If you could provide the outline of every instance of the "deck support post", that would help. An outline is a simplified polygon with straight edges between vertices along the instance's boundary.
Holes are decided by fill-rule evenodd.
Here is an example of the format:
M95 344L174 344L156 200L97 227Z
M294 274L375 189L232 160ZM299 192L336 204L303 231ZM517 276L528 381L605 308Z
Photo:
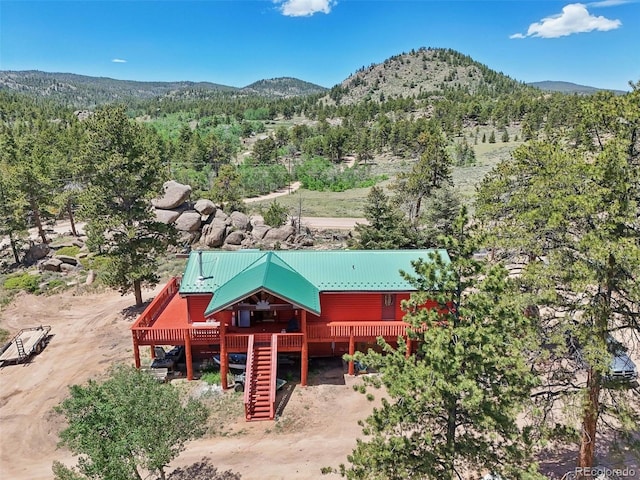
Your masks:
M133 332L133 349L135 366L138 370L141 366L140 353L138 344L137 340L135 336L135 332Z
M353 334L353 330L350 335L349 344L349 355L351 358L349 361L348 366L348 374L351 376L355 375L354 374L354 362L352 357L355 353L355 337Z
M193 380L194 377L193 372L193 363L191 341L189 328L183 330L184 334L185 350L185 358L187 373L187 380Z
M306 310L301 310L301 331L303 334L303 339L301 355L301 386L307 386L308 380L308 352L307 331Z
M229 368L228 355L226 341L226 324L223 319L220 323L219 332L220 330L220 369L221 385L224 390L226 390L229 388L228 381Z
M405 358L407 358L407 359L411 356L412 350L412 341L410 337L408 335L406 338L406 347Z
M156 358L155 349L155 345L150 345L150 356L152 361Z

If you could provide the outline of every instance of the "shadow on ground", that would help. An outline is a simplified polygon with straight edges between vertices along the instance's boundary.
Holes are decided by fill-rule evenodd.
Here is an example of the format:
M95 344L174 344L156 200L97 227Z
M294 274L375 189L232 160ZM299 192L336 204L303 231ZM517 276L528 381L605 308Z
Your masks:
M167 480L239 480L242 478L240 474L228 470L220 472L217 468L210 463L210 458L204 457L201 461L186 467L181 467L177 468L167 476Z

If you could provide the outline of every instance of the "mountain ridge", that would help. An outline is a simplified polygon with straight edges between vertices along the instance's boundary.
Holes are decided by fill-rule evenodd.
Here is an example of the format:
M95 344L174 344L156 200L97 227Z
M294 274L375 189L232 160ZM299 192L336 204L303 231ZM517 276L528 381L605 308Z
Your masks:
M611 91L617 94L623 94L627 91L606 89L578 84L572 82L552 80L544 80L546 81L529 82L526 84L535 87L541 90L555 92L585 94L587 95L595 93L599 91Z
M94 107L100 104L131 100L142 100L166 96L186 96L226 93L235 93L239 95L260 95L270 97L286 97L306 95L327 91L325 87L291 77L281 77L257 81L244 87L236 87L208 82L178 81L151 81L121 80L108 77L96 77L64 72L46 72L38 70L25 70L21 71L1 70L0 75L0 89L60 100L78 107Z
M121 80L108 77L98 77L69 73L28 70L18 71L0 70L0 90L7 90L58 101L79 108L93 108L101 104L163 98L204 98L227 94L243 96L261 96L271 98L284 98L327 93L321 100L326 103L352 104L368 100L379 102L394 98L416 98L441 95L446 91L459 90L470 94L481 93L490 95L530 88L535 88L543 91L573 94L592 94L603 89L563 81L521 82L476 61L470 57L451 49L422 47L387 58L382 62L358 69L344 80L330 89L316 84L292 77L280 77L258 80L243 87L228 86L211 82L177 81L151 81ZM622 91L613 91L617 94L627 93Z

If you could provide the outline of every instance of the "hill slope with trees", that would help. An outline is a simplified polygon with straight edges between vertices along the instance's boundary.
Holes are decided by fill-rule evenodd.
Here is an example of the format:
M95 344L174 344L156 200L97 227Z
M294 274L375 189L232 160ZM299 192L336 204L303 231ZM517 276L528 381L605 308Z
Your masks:
M386 99L399 98L422 98L432 95L442 95L446 90L456 89L472 94L491 93L496 94L528 89L526 85L488 67L457 51L449 49L423 48L393 56L380 63L361 68L331 90L330 98L337 103L354 104L364 100L382 102Z
M301 96L324 92L326 88L304 81L287 77L257 81L243 88L229 86L208 82L179 81L175 82L153 82L122 80L103 77L96 77L66 73L53 73L31 70L33 71L0 71L0 90L5 90L22 93L33 97L51 99L63 104L78 108L92 108L104 104L145 100L159 97L192 98L200 98L215 94L225 93L237 95L261 95L267 97L282 97Z

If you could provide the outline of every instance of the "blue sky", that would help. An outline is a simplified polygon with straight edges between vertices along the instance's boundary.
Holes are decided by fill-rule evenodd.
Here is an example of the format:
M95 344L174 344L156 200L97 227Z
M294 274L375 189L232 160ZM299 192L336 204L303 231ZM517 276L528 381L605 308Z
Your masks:
M608 0L584 3L514 0L489 1L439 0L228 0L173 1L163 0L74 0L62 1L0 0L0 70L38 70L147 81L202 80L241 88L259 79L290 76L331 88L361 67L383 61L390 56L422 47L453 48L492 68L520 81L562 80L603 88L629 90L628 81L640 81L640 0Z

